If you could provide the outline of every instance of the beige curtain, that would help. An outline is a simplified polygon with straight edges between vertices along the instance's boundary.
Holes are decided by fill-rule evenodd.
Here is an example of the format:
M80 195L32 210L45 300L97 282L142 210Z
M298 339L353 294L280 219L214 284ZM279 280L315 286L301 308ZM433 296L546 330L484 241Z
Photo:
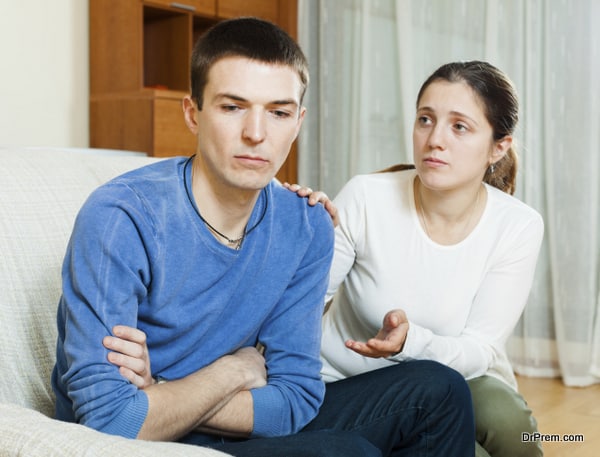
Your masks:
M531 296L523 316L508 345L516 372L534 376L561 376L567 385L585 385L600 382L600 28L600 0L395 0L300 0L299 39L311 62L311 81L306 102L308 111L300 141L300 182L333 194L354 174L370 172L396 163L412 161L411 132L416 94L421 83L435 68L447 61L485 59L507 72L514 81L521 98L521 121L517 135L520 145L521 166L516 196L538 210L545 218L546 234Z

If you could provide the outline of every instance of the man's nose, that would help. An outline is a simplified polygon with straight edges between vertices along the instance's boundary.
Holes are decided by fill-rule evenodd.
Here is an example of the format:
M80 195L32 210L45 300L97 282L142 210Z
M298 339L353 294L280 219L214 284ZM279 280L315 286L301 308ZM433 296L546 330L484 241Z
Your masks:
M259 143L264 141L266 134L266 123L265 114L259 110L250 110L247 114L245 121L243 132L243 138L253 143Z

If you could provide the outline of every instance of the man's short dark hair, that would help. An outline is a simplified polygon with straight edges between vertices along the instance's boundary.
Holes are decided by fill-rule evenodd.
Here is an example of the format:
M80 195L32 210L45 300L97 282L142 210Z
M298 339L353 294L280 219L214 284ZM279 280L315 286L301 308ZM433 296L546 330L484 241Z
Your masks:
M299 46L285 31L270 22L250 17L227 20L217 23L201 36L194 47L191 60L191 95L198 105L198 109L202 109L204 89L208 81L208 72L218 60L228 57L243 57L265 63L289 66L298 73L302 86L300 97L301 103L309 80L307 60Z

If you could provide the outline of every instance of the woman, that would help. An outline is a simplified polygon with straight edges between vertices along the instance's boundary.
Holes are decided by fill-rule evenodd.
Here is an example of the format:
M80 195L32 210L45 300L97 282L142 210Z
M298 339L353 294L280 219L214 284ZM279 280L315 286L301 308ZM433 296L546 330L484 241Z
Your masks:
M538 213L513 197L517 165L512 136L518 120L518 102L512 83L502 72L486 62L450 63L439 68L425 82L418 93L416 118L413 131L414 167L398 166L380 173L358 176L350 180L334 201L339 213L335 251L328 294L333 300L323 319L322 374L327 383L410 359L431 359L449 365L467 378L472 393L477 431L477 456L542 456L540 443L522 440L523 433L536 432L536 423L520 394L504 346L522 312L529 293L543 235L543 221ZM324 194L289 185L302 196L310 194L310 202L322 201L332 208Z
M334 200L339 216L328 297L334 299L323 319L322 359L324 380L330 382L408 359L432 359L448 365L466 376L472 392L479 445L477 455L506 456L526 456L543 455L538 442L522 442L522 434L536 432L536 423L518 391L504 345L521 315L529 293L543 235L543 221L539 214L510 195L514 192L517 160L512 137L518 118L518 101L512 84L502 72L486 62L460 62L442 66L425 81L418 94L416 118L413 131L414 169L398 166L381 173L359 176L350 180Z

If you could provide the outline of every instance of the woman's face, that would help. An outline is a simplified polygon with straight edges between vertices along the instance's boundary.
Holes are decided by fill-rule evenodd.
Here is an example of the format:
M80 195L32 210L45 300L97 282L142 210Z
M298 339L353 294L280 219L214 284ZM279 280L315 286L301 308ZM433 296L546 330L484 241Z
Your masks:
M430 84L423 93L418 103L416 118L413 130L413 152L415 165L422 183L429 188L437 190L452 190L475 185L481 182L486 169L494 161L498 160L495 155L499 147L493 139L493 131L485 115L483 104L472 89L464 82L451 82L440 80Z

